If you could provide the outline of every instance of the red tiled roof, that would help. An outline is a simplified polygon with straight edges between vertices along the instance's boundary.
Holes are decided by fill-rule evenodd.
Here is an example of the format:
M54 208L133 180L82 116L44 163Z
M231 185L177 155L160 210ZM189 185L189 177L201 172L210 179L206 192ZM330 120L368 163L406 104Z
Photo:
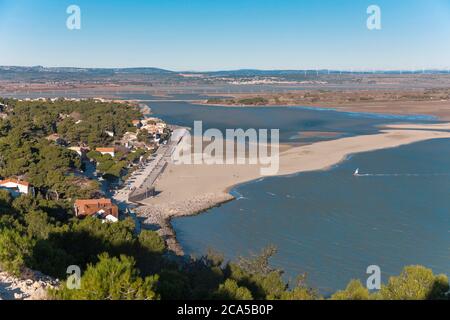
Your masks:
M75 201L75 205L83 206L84 205L102 204L106 205L108 204L112 204L112 203L111 199L102 198L100 199L78 199Z
M115 148L113 147L104 147L102 148L96 148L96 151L101 152L115 152Z
M8 183L14 183L20 185L27 186L28 188L29 184L29 183L25 181L16 179L14 179L8 178L10 179L0 180L0 185L2 185Z
M78 215L83 216L88 216L93 215L102 210L107 214L110 214L118 219L118 207L109 199L101 198L103 199L85 199L87 200L80 199L75 201L75 207Z

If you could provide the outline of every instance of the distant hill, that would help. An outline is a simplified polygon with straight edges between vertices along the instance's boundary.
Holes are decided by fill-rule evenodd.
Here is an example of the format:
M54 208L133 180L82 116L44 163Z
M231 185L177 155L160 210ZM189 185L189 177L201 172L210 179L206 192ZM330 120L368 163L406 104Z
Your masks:
M0 74L5 72L26 73L34 72L39 73L74 73L97 74L140 74L163 75L187 73L190 74L201 74L213 76L238 76L242 77L263 76L278 76L310 73L329 74L336 74L341 73L346 74L350 73L357 74L369 74L367 73L384 74L415 73L420 73L425 72L431 74L449 73L449 70L430 69L422 70L386 70L364 71L338 70L319 69L279 70L242 69L233 70L196 72L197 71L184 71L178 72L159 68L149 67L117 68L88 68L66 67L52 67L34 66L30 67L20 66L0 66Z
M171 74L175 73L175 72L158 68L147 67L125 68L87 68L65 67L52 67L34 66L30 67L18 66L0 66L0 72L22 72L26 73L31 72L56 73L61 73L65 72L70 73L96 73L94 74L103 73L130 73L153 74Z
M161 78L174 76L178 77L177 73L167 70L156 68L147 67L133 68L86 68L64 67L51 67L35 66L31 67L13 66L0 66L0 80L12 80L35 81L39 80L48 81L84 81L88 80L92 81L113 80L140 80L152 78Z
M408 70L398 71L362 71L356 72L352 71L330 70L269 70L247 69L224 71L197 72L193 71L179 72L159 68L147 67L121 68L87 68L65 67L52 67L34 66L30 67L16 66L0 66L0 80L7 81L16 81L38 83L58 82L71 83L92 82L96 83L145 84L163 84L178 85L182 83L197 84L201 83L205 84L218 83L229 80L220 78L238 79L243 78L277 78L283 81L309 81L313 76L317 80L323 80L329 83L340 83L344 81L359 82L363 78L381 78L392 77L397 78L399 74L406 75L425 73L429 75L449 74L449 70L424 70L412 71ZM187 75L198 75L198 77L191 77Z

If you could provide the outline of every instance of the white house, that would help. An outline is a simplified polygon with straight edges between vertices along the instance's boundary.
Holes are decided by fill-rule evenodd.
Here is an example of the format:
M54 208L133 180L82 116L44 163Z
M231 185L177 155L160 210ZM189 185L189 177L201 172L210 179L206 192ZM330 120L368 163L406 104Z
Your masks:
M100 152L103 155L108 154L112 156L113 158L115 155L115 148L113 147L105 147L103 148L96 148L96 151Z
M98 218L102 220L102 223L114 223L119 221L119 219L113 215L111 214L109 214L103 210L100 210L94 215Z
M71 147L68 147L68 149L73 151L77 153L80 157L84 157L85 155L89 150L89 148L85 147L80 147L75 146Z
M9 190L14 192L15 191L22 194L31 194L33 193L33 189L28 182L16 179L6 179L4 180L0 180L0 188L8 189Z

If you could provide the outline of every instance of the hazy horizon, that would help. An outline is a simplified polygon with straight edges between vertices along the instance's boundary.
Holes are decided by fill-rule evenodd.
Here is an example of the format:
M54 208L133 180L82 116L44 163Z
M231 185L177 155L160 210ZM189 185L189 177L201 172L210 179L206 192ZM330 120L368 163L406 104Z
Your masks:
M245 67L237 69L229 69L225 68L210 70L181 70L164 68L159 66L128 66L120 67L112 66L98 67L76 66L63 65L63 66L42 65L38 64L36 65L0 65L1 68L36 68L41 67L47 69L61 69L65 68L70 69L119 69L117 70L126 69L157 69L166 71L182 73L182 72L189 73L203 73L224 72L243 71L247 70L251 71L270 72L276 71L283 72L301 72L308 71L313 72L317 71L319 72L328 71L332 72L359 73L373 73L404 72L419 73L423 71L433 71L450 72L450 67L441 67L443 68L435 67L427 67L419 69L363 69L321 69L305 68L307 69L288 69L266 68L262 69L254 68L247 68Z

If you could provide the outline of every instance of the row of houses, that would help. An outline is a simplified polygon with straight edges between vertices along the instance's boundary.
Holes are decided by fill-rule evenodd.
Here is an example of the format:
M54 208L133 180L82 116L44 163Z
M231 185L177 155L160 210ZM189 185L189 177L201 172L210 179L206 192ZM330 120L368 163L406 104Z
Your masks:
M108 154L114 157L118 150L121 149L126 152L136 149L140 148L149 150L157 147L158 146L138 141L137 134L130 132L126 132L122 138L115 146L111 147L99 147L94 150L97 151L104 155ZM50 135L46 137L47 140L53 142L60 146L65 147L69 144L56 133ZM67 148L76 152L81 157L91 150L86 146L72 146Z
M159 136L163 134L167 126L163 121L157 118L147 118L142 120L134 120L132 124L138 128L138 132L126 132L119 142L119 146L109 147L99 147L94 149L104 155L108 154L112 157L114 157L120 147L129 151L140 148L147 149L156 148L159 142ZM76 217L82 218L90 216L98 218L105 222L115 222L119 221L119 211L118 206L113 203L111 199L102 198L100 199L77 199L74 203L74 212ZM145 130L150 134L154 136L156 141L152 144L138 141L137 135L140 130ZM67 148L75 152L81 157L85 156L86 153L90 151L90 147L80 146L73 146ZM47 137L47 140L54 142L59 145L63 146L67 143L57 134L53 134ZM113 132L107 133L111 136L115 136Z
M116 141L114 147L100 147L95 149L103 155L110 154L113 158L119 147L125 148L125 151L130 151L138 149L154 150L158 147L162 136L167 128L167 124L160 119L151 117L140 120L133 120L132 122L134 126L138 128L138 132L126 132L121 139ZM60 146L66 147L70 144L62 138L59 134L53 133L46 137L46 139ZM152 141L143 142L138 140L138 134L140 130L145 130L154 137ZM75 151L81 156L90 151L89 147L76 146L72 146L68 149ZM109 131L105 131L109 136L114 137L114 133Z

